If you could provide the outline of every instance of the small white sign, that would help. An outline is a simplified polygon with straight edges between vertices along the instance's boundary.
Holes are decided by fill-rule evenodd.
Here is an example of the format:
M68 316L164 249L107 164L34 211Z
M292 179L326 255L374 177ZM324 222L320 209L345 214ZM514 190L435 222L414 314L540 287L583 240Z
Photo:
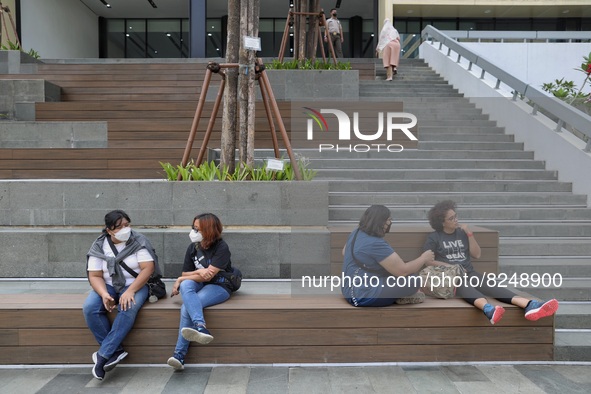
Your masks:
M261 41L259 37L256 37L244 36L244 48L248 50L253 50L260 51L261 49Z
M267 159L267 165L266 169L268 170L283 171L284 167L284 162L283 160L275 159Z

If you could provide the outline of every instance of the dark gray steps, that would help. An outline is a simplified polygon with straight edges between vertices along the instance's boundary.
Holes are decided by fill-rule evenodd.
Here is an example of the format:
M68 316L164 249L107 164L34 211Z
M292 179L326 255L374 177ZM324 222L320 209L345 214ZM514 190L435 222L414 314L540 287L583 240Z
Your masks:
M590 273L589 268L591 265L591 256L545 256L525 257L513 256L511 257L503 256L499 258L499 271L508 275L519 274L525 274L530 275L534 274L541 275L561 275L565 277L580 278L589 277Z
M591 256L591 237L584 237L579 237L502 237L499 243L499 255L504 257L515 256ZM591 214L582 210L570 210L564 209L564 213L565 219L573 219L578 212L579 219L591 220ZM548 209L549 212L554 209Z
M351 148L352 153L348 151L349 144L339 145L344 148L337 152L336 149L319 151L319 149L298 149L294 151L301 156L311 160L317 158L327 159L332 158L344 160L355 160L365 158L387 159L391 158L402 159L440 159L444 160L451 159L467 159L525 160L534 158L533 152L520 150L510 150L506 151L500 150L479 151L451 150L431 150L405 149L400 152L389 152L382 146L379 152L375 147L369 151L362 149L355 151ZM274 157L273 150L267 150L265 151L256 151L254 156L262 158ZM280 156L287 157L287 153L282 151Z
M519 142L467 142L455 141L451 142L443 141L422 141L419 137L418 149L427 150L472 150L470 151L479 150L523 150L523 143Z
M388 169L407 169L411 170L430 169L442 170L442 164L440 160L434 159L401 159L397 158L385 159L359 159L343 161L344 160L336 159L311 159L311 167L318 170L331 169L350 169L354 170L371 169L377 170ZM468 170L479 169L496 169L500 170L504 169L519 170L544 170L545 162L529 160L502 160L492 159L474 160L450 159L445 162L446 168L453 171L464 169Z
M587 196L583 195L575 195L569 192L565 193L513 193L509 192L499 193L456 193L452 195L448 193L424 193L420 194L412 193L378 192L329 192L329 203L333 205L375 204L396 205L433 205L438 202L447 199L453 199L462 210L465 206L481 205L528 206L548 206L552 205L586 207Z
M484 182L477 180L457 180L453 181L437 180L420 181L414 180L374 180L370 182L362 182L357 179L345 179L336 181L329 181L329 191L341 191L410 192L418 193L429 192L505 192L563 192L572 191L572 184L564 182L546 180L534 181L491 180Z
M387 179L392 180L428 180L432 181L443 180L522 180L526 181L537 180L553 180L557 179L557 175L555 171L539 170L513 170L507 169L491 170L469 169L427 169L423 170L417 169L319 169L316 175L317 179L332 180L346 179L375 180Z
M544 208L534 207L528 208L524 207L488 206L479 207L469 206L463 206L458 214L460 222L465 218L468 222L477 223L484 221L514 221L525 220L530 221L543 217L554 220L587 221L591 220L591 209L585 208L568 208L552 207ZM393 205L387 205L395 220L416 221L426 221L430 205L403 206ZM346 206L340 205L330 206L329 219L333 221L337 220L358 221L365 210L370 204L363 206ZM540 240L539 250L547 250L549 255L557 254L553 250L559 250L559 244L565 242L564 238L557 240L546 238L534 237ZM531 236L522 238L509 238L503 240L503 246L510 251L510 245L520 245L525 242L532 243ZM575 243L583 245L587 241L591 248L591 240L584 239ZM541 251L538 255L544 255ZM508 255L513 253L502 253Z
M591 360L591 331L587 330L582 331L570 329L566 330L557 330L555 334L555 338L554 359L557 361L587 361Z

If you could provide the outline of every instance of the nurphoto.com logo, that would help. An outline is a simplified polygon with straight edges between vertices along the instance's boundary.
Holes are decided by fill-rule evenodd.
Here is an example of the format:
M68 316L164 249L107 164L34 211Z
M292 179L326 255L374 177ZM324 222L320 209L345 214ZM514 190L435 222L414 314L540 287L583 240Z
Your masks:
M375 151L400 152L404 150L405 146L416 147L419 138L414 134L418 121L416 116L410 113L397 111L402 105L375 103L343 102L342 106L333 102L321 107L302 106L305 123L306 140L317 142L319 152L333 151L338 152L362 152ZM301 123L297 129L301 130Z

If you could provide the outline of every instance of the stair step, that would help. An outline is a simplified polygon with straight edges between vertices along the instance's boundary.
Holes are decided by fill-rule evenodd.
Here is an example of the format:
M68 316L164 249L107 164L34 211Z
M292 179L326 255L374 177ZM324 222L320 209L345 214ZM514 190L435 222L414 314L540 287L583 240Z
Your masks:
M568 277L591 278L591 256L541 256L524 258L500 256L499 261L499 271L504 273L510 276L514 274L525 274L530 275L534 274L541 275L560 275L564 278Z
M591 331L557 330L555 334L555 338L554 359L557 361L586 361L591 360Z
M362 150L349 152L347 149L338 151L336 149L319 151L316 147L316 149L298 149L294 150L299 156L311 159L317 158L326 159L333 158L343 160L352 160L364 158L387 158L410 159L443 159L443 160L460 158L466 160L470 159L489 160L495 159L500 160L530 160L534 159L534 155L532 151L512 150L504 151L500 150L490 151L470 151L448 150L429 151L414 149L405 149L400 152L390 152L382 148L378 151L374 149L367 151ZM267 150L255 150L255 157L263 157L265 158L274 157L273 149ZM279 156L287 157L287 153L282 149ZM347 144L344 148L348 148Z
M555 298L561 301L586 301L591 300L591 278L562 278L562 285L559 287L552 286L548 287L541 286L517 287L518 290L523 291L541 299L548 299ZM560 277L556 276L556 281L558 281Z
M526 208L522 207L488 206L479 207L463 206L458 215L461 222L465 216L471 222L480 223L484 221L535 220L540 217L557 220L573 220L586 221L591 220L591 209L583 208L540 208L536 207ZM394 220L427 220L427 214L431 205L408 206L386 205L390 210ZM329 206L329 220L358 220L369 205L363 206L339 206ZM509 237L502 240L505 245L512 245L531 244L531 237ZM535 237L548 245L553 245L565 242L565 238L556 241L551 238ZM582 238L572 238L573 242ZM511 253L503 253L509 255Z
M329 192L329 205L352 205L356 204L365 205L377 204L388 205L433 205L440 201L447 199L452 199L461 207L472 205L535 206L550 206L557 205L565 207L586 207L587 201L587 196L568 193L513 193L509 192L503 193L458 193L454 195L438 193L427 193L419 195L412 193L382 192Z
M554 237L501 237L499 244L499 256L562 256L591 255L591 237L562 237L558 238ZM590 219L590 215L581 211L580 215L584 215L586 219ZM570 213L563 216L571 216L575 213Z
M421 141L420 136L420 130L419 133L419 139L418 148L422 150L469 150L473 151L484 150L523 150L523 143L513 142L452 142L438 141L434 142L430 141Z
M372 180L365 182L361 182L356 179L345 179L336 181L329 181L329 191L372 191L379 192L384 191L424 193L425 192L501 192L505 191L512 192L568 192L572 191L572 186L570 183L546 180L527 182L529 181L495 180L490 180L486 182L482 182L477 180L456 180L452 181L436 180L421 181L411 180Z
M582 330L586 329L591 330L591 303L587 302L562 302L555 316L555 325L557 332L565 332L560 329Z
M484 159L480 160L468 159L459 159L442 161L435 159L404 159L395 157L387 159L378 158L372 159L362 159L344 160L336 158L324 159L310 159L310 167L318 170L331 169L343 169L347 168L357 170L371 169L375 170L392 169L412 169L416 170L427 169L437 169L442 170L447 169L451 171L465 169L487 169L500 170L504 169L515 170L544 170L545 162L530 160L492 160Z
M327 180L348 179L356 178L366 180L375 180L379 179L398 180L404 179L413 180L481 180L524 180L524 181L557 179L556 171L538 170L534 169L530 170L514 170L506 169L493 171L477 169L427 169L423 170L419 169L319 169L316 176L319 180L323 179Z

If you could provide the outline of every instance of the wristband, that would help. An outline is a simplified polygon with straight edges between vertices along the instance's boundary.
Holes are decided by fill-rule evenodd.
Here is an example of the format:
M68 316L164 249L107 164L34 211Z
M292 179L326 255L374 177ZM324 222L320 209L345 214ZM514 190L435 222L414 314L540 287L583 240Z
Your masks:
M470 237L473 237L473 233L471 232L466 234L468 235L466 236Z

